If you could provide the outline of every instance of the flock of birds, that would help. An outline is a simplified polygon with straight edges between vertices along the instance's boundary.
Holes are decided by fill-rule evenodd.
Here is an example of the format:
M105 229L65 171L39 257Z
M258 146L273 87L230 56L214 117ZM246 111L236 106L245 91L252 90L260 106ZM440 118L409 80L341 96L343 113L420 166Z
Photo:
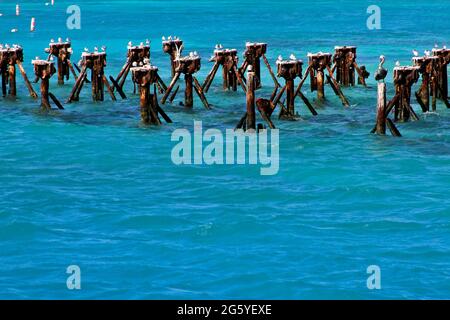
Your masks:
M380 59L380 63L378 68L375 73L375 79L378 81L384 81L388 73L388 70L383 67L383 66L385 62L385 56L381 54ZM424 51L425 57L430 57L432 53L429 49ZM419 56L419 52L417 50L413 50L412 52L415 58ZM401 65L399 61L396 61L395 65L396 67L400 67ZM435 48L439 48L438 44L435 44ZM445 46L444 44L443 49L447 49L446 44Z

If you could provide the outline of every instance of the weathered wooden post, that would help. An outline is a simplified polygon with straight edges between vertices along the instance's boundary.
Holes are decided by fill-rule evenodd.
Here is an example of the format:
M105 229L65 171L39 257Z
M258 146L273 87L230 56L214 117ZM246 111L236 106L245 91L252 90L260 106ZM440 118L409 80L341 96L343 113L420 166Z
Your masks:
M32 61L32 63L34 66L34 71L36 78L42 82L40 87L41 93L41 108L47 111L51 109L50 100L49 102L49 97L52 99L59 109L64 109L59 101L53 94L49 92L49 80L53 75L56 71L53 61L50 61L37 59Z
M37 98L37 95L32 86L29 80L23 67L23 51L22 47L14 44L12 48L8 45L0 45L0 65L2 81L2 93L4 98L7 94L7 86L9 83L9 94L14 97L15 97L17 93L16 86L16 65L17 65L27 87L30 93L30 97Z
M87 79L87 74L88 70L91 70L91 75L92 95L93 101L104 101L104 86L106 86L112 100L116 102L116 98L112 89L104 73L104 69L106 66L106 52L99 52L96 50L93 52L84 51L82 55L81 66L81 71L77 80L67 101L69 103L79 100L79 95L83 86Z
M385 135L386 133L386 85L383 81L382 83L378 83L378 89L377 110L377 111L376 133L381 135Z
M410 104L411 94L411 89L412 85L418 81L419 77L419 67L415 66L398 66L394 68L394 81L396 92L394 107L395 105L395 121L399 121L404 122L409 121L411 117L415 120L419 120L418 116L415 113Z
M277 76L285 79L286 84L272 102L273 102L275 108L277 103L281 106L280 119L292 120L296 118L295 107L295 99L298 94L307 106L310 111L313 115L317 115L317 113L310 103L308 99L304 96L300 89L295 90L294 86L294 82L296 78L302 78L302 71L303 61L297 59L291 54L291 59L287 60L283 60L281 56L279 58L276 63L277 65ZM286 93L286 106L279 101L284 93Z
M255 102L255 72L254 72L252 67L251 66L248 70L247 77L247 85L248 83L246 94L246 108L247 112L246 123L246 130L256 130L256 125Z
M110 79L113 84L113 89L117 90L123 99L127 98L122 88L128 76L129 72L132 67L139 67L151 64L150 63L150 41L146 40L145 45L143 41L140 45L135 46L130 42L128 43L127 52L127 58L126 62L122 68L118 75L115 79L110 75ZM161 92L167 88L163 81L159 78L157 83L156 83ZM136 93L136 85L134 88L134 93Z
M242 118L241 118L236 127L235 130L241 129L245 131L251 131L264 129L264 126L261 124L256 124L256 114L255 110L257 106L262 118L272 130L276 128L270 118L274 110L272 102L270 100L262 99L257 99L255 104L256 76L256 74L253 70L253 66L249 66L247 71L246 90L246 112Z
M385 61L385 57L383 54L380 58L380 63L378 68L375 74L375 78L378 82L378 92L377 107L376 124L371 133L376 133L380 135L386 135L386 127L388 127L392 135L397 137L401 137L400 133L396 127L393 121L388 117L392 109L398 98L398 96L394 97L387 105L386 102L386 88L385 79L389 71L383 67Z
M422 109L423 112L426 112L430 111L430 94L432 97L432 110L436 112L436 101L438 90L438 71L439 57L435 56L431 56L417 57L418 56L412 58L413 65L419 67L419 73L422 74L422 83L420 88L415 94L417 100Z
M131 67L133 82L139 87L141 118L143 123L148 124L160 125L161 121L158 115L160 114L164 118L167 123L172 123L171 119L167 115L158 104L157 92L156 88L159 80L158 69L156 66L146 65L145 66L135 67ZM153 94L151 91L151 86L153 86Z
M245 72L250 65L253 67L253 72L255 73L256 85L256 89L261 88L261 58L262 58L274 82L276 89L275 87L275 91L280 85L266 57L267 47L267 43L256 43L246 42L246 49L244 53L244 59L242 64L240 68L239 67L239 72L242 78Z
M332 69L333 72L336 71L336 80L340 85L345 86L355 86L355 70L358 75L358 84L366 85L366 80L371 74L366 70L365 66L359 67L356 62L357 52L357 47L353 46L335 46L335 53L333 57L333 61L334 65Z
M48 58L48 62L53 55L57 60L58 84L64 84L64 79L69 80L70 73L71 71L73 75L76 82L77 76L73 66L70 59L71 59L72 52L71 43L68 38L64 43L60 37L57 42L51 41L48 48L45 49L45 52L49 54Z
M223 82L223 86L224 90L230 90L237 91L238 82L245 92L245 86L238 70L238 64L237 49L223 49L220 45L216 45L216 48L212 57L210 61L214 62L212 69L208 75L202 87L205 93L208 92L210 86L220 66L222 66Z
M189 56L183 57L178 56L174 61L175 73L164 95L161 100L161 103L164 105L172 90L183 73L185 76L185 97L184 106L189 108L193 108L193 89L195 91L203 103L206 109L210 109L209 104L205 96L202 88L196 77L192 75L199 71L201 66L201 58L195 53L191 52ZM170 99L173 100L174 96ZM177 91L176 89L175 95Z
M445 47L441 49L435 48L432 51L434 56L438 56L439 60L437 68L437 80L438 84L437 93L437 98L442 99L448 108L450 108L450 104L448 101L448 74L447 67L450 62L450 50Z
M318 100L325 100L325 69L329 73L326 75L328 82L332 88L334 92L341 100L344 106L348 106L350 105L348 101L342 92L339 85L333 76L333 72L331 68L332 54L319 52L314 54L310 53L308 54L309 62L309 68L308 66L310 80L311 92L317 91L317 96Z
M176 72L176 63L175 61L180 54L182 53L183 45L183 41L180 39L176 37L172 38L170 35L167 40L166 40L164 36L162 39L163 51L168 54L169 54L170 58L171 64L172 77L174 77Z

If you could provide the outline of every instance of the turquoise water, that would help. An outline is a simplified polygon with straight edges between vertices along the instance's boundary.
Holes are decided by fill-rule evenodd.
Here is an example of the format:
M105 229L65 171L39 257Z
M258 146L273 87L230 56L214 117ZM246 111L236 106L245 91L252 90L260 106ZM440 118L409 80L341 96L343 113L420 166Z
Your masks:
M201 120L206 128L232 129L245 111L244 93L222 92L220 77L216 79L207 96L214 109L207 112L196 99L193 111L185 111L178 100L164 108L175 123L157 128L140 125L138 97L116 102L91 103L89 87L82 91L80 102L49 114L40 114L37 101L30 99L21 79L17 101L0 97L0 298L60 298L67 299L134 298L213 299L217 298L294 299L335 298L343 299L450 298L450 201L448 195L450 179L450 113L440 101L437 113L422 115L415 99L412 104L422 120L398 125L404 138L370 136L375 117L376 87L372 76L367 90L361 87L343 89L352 106L346 110L328 88L326 103L320 105L308 91L320 115L313 118L298 100L297 109L304 119L296 122L274 121L280 132L280 174L264 178L256 166L175 166L171 160L171 132L178 127L192 130L194 120ZM197 77L202 81L211 67L207 60L217 42L243 51L245 41L269 42L268 58L273 65L278 55L306 58L307 52L331 51L335 45L358 45L358 62L374 72L380 54L386 55L390 72L396 61L410 65L411 49L422 51L450 40L449 1L375 1L381 8L382 30L368 31L366 9L374 1L229 1L219 5L210 1L75 1L81 8L82 30L67 30L65 10L73 2L56 0L55 7L45 6L43 1L22 1L22 17L13 16L16 1L0 2L0 42L24 45L26 71L32 74L31 58L42 56L50 38L71 37L76 61L84 47L108 45L108 75L116 75L125 61L126 42L152 40L152 62L160 67L163 79L169 82L169 60L161 51L161 35L177 35L184 39L187 52L197 50L203 58L203 66ZM68 265L80 265L82 290L70 292L66 286ZM382 290L367 290L367 266L379 265L382 273ZM53 77L50 90L63 101L67 98L74 80L59 88ZM270 96L270 77L264 69L260 97ZM37 32L28 33L30 17L36 17ZM391 72L388 78L389 97L392 93ZM131 80L126 92L132 92Z

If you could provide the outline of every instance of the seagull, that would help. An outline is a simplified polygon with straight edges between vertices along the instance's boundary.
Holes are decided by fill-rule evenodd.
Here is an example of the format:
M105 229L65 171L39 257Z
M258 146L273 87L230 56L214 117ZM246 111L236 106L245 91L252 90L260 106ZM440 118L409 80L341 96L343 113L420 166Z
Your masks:
M172 36L169 36L168 39L169 41L172 40Z
M66 38L66 42L70 42L70 38Z
M223 49L223 48L222 44L219 44L219 49Z
M198 56L198 55L197 51L194 51L193 55L194 53L194 56Z
M194 57L194 53L192 52L190 52L189 55L190 57Z
M144 48L144 43L142 41L140 44L141 49L143 46Z
M437 43L435 43L434 48L438 48L439 47Z
M58 39L59 44L60 43L62 42L62 38L60 36Z
M386 56L382 55L380 57L380 63L378 68L375 73L375 80L378 81L383 81L384 83L384 80L386 77L388 73L388 70L383 67L383 65L385 62L385 57Z
M103 52L106 52L107 47L103 45L101 48Z
M98 52L98 47L94 47L94 52Z
M84 50L85 52L89 52L89 49L85 47Z
M133 62L132 65L133 67L137 67L137 62Z
M424 54L425 52L425 56L429 57L431 53L430 52L429 50L425 50Z
M290 56L290 60L296 60L296 58L294 54L291 54Z
M419 52L417 50L413 50L412 52L415 57L419 56Z
M279 55L277 60L280 61L284 60L282 59L284 58L280 55Z
M54 39L51 39L50 42L53 43L55 42Z
M401 65L399 61L396 61L396 65L395 63L396 67L400 67L400 65Z
M162 41L166 41L166 40L165 36L162 36Z
M150 45L150 40L148 39L146 39L146 45Z
M219 50L219 45L217 43L215 46L216 51L218 48Z
M443 49L447 49L447 46L445 45L444 44Z
M132 47L132 41L129 41L128 44L129 47Z
M150 63L150 59L146 58L143 60L145 65L149 65Z

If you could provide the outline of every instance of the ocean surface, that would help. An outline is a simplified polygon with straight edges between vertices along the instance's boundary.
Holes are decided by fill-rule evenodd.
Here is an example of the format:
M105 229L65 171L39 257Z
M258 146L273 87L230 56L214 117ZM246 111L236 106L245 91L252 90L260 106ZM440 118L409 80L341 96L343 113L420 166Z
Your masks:
M367 87L344 88L352 107L345 109L328 86L326 103L318 103L309 89L309 79L303 90L320 113L313 118L300 100L295 103L302 121L280 121L274 114L275 124L280 130L280 170L276 176L260 176L260 166L240 165L173 165L171 133L180 127L193 131L194 120L203 122L204 128L231 129L236 125L246 109L244 92L223 92L220 72L206 96L214 108L208 112L197 99L191 112L178 104L184 98L181 90L175 102L163 107L175 123L151 128L140 123L139 98L132 94L131 78L127 83L128 100L92 103L89 85L85 87L78 102L47 113L39 111L39 101L31 99L18 73L18 99L0 98L0 298L7 299L235 299L375 299L450 298L450 113L440 101L436 113L423 114L414 98L412 103L421 120L397 125L404 137L376 136L369 134L375 122L376 83L373 77L380 54L386 55L388 97L393 97L392 70L396 61L410 65L413 48L421 52L436 45L450 45L450 0L409 1L375 1L381 9L381 31L366 28L367 8L373 1L185 1L55 1L55 6L46 6L44 1L21 1L21 17L14 16L16 1L0 1L0 43L21 43L25 51L24 65L30 78L34 78L31 60L37 56L44 57L50 38L71 37L74 50L73 62L77 62L84 48L106 45L108 56L107 76L117 74L125 61L127 42L152 41L152 58L166 84L170 81L169 58L161 50L161 36L177 35L185 41L185 53L196 51L203 57L201 71L196 75L202 83L213 64L207 61L217 43L238 49L240 58L246 41L261 41L269 43L267 56L274 68L278 54L287 57L292 53L306 61L307 52L332 51L335 45L358 45L357 61L372 73ZM81 30L66 29L66 8L74 3L81 8ZM81 268L81 290L68 290L66 268L72 264ZM381 267L381 290L368 290L366 283L370 264ZM64 102L73 86L73 80L58 88L56 74L51 81L51 91ZM264 67L262 73L263 88L256 97L270 97L273 82ZM28 32L31 16L36 18L36 33Z

